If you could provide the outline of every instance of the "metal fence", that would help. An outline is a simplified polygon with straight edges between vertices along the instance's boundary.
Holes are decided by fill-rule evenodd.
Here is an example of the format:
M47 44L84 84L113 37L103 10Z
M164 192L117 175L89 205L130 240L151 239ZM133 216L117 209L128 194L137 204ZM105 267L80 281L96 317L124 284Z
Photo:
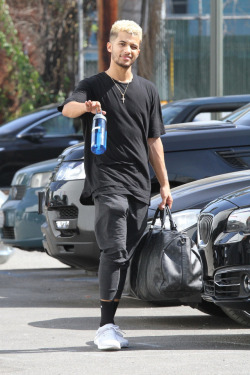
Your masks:
M161 100L174 100L193 97L210 96L210 21L209 17L203 17L203 19L190 19L170 19L162 21L156 48L155 61L155 82L158 88L160 94ZM223 72L224 86L223 95L245 94L250 92L250 27L250 18L241 21L247 22L245 35L231 35L230 23L236 20L227 18L224 29L223 47L224 57L224 74Z

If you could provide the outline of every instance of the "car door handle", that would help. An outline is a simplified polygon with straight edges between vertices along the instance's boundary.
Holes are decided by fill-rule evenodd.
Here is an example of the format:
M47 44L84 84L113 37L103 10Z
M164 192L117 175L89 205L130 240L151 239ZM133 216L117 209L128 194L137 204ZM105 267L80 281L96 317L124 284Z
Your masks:
M79 141L75 140L73 140L69 142L69 145L74 145L79 143Z

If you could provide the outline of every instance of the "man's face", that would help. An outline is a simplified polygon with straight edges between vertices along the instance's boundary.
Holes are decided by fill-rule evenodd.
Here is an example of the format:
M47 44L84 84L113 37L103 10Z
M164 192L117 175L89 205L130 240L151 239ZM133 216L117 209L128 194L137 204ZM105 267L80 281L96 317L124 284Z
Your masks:
M140 42L139 37L126 32L119 32L117 37L108 42L107 47L108 50L111 54L111 59L118 65L124 68L129 68L135 61L139 55L140 51L139 46L140 48Z

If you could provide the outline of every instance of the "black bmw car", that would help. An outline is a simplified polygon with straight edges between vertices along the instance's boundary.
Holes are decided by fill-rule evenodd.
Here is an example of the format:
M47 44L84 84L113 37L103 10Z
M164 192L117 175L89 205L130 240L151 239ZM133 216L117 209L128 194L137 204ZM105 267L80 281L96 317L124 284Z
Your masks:
M208 204L202 211L199 217L198 224L198 244L203 259L204 271L204 288L203 299L209 303L214 304L222 308L225 313L231 318L240 323L250 327L250 185L249 187L232 192L221 197Z

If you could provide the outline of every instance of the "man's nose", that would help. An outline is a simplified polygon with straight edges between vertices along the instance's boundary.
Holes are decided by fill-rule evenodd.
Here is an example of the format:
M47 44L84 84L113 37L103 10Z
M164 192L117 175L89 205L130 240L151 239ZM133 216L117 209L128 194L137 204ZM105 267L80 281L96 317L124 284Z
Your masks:
M128 54L131 53L131 47L128 45L126 45L124 49L124 52Z

